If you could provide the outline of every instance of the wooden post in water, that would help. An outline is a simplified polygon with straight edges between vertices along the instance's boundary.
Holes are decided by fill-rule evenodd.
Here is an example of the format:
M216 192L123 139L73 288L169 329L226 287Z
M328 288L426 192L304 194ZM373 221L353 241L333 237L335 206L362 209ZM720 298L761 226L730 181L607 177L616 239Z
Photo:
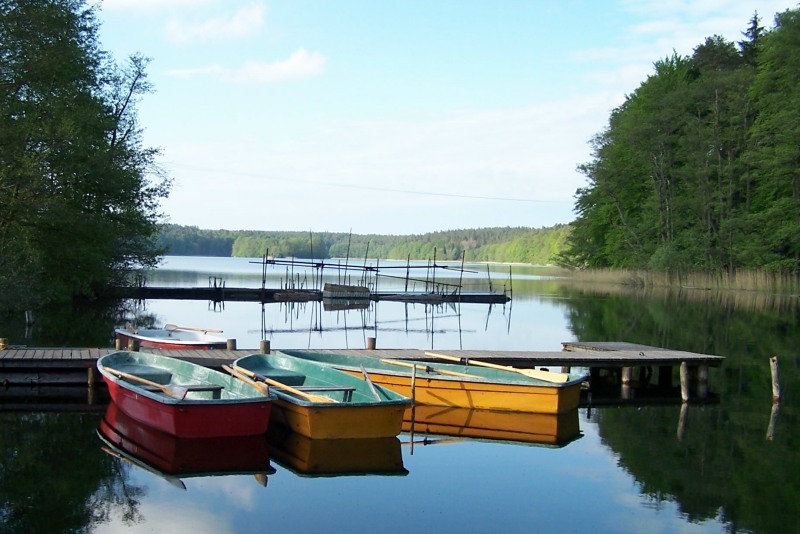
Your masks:
M376 338L374 337L368 337L367 340L367 350L375 350L376 348Z
M768 429L766 438L771 441L774 437L778 413L780 406L780 398L781 396L779 378L779 364L777 356L772 356L770 360L771 377L773 397L773 401Z
M91 366L87 368L87 384L89 388L93 388L95 386L96 380L95 371L95 367Z
M261 340L260 343L260 353L263 354L270 354L271 348L270 344L271 346L270 340Z
M779 402L781 396L779 378L779 365L777 357L774 356L770 358L771 379L772 383L773 403Z
M690 384L689 369L689 364L685 361L681 362L680 369L680 376L681 398L684 403L689 400L689 390Z
M120 338L116 338L115 341L115 350L121 351L119 350L124 350L124 343L122 339Z
M237 346L236 339L227 339L226 346L227 350L231 351L235 351L237 349L236 344Z
M632 367L623 367L621 371L621 395L622 399L631 399L633 395L632 387L631 385L633 369Z
M8 339L6 338L0 338L0 350L6 350L8 346Z
M127 350L135 352L139 350L139 340L134 338L130 338L129 337Z

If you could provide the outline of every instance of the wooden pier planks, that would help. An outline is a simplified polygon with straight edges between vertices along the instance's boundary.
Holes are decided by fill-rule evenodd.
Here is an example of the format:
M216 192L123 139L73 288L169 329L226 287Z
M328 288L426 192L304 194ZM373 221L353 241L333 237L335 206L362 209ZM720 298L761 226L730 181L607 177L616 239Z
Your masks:
M457 357L489 361L500 364L527 367L551 365L587 367L672 366L686 362L690 365L720 366L725 357L659 348L650 346L616 342L564 342L564 351L509 351L436 349L437 351ZM11 348L0 351L0 367L91 367L100 356L116 350L111 348ZM161 350L145 348L144 351L176 357L214 367L218 367L245 355L257 353L259 349L219 350ZM354 353L377 358L400 359L436 360L425 356L426 349L311 349L323 353Z

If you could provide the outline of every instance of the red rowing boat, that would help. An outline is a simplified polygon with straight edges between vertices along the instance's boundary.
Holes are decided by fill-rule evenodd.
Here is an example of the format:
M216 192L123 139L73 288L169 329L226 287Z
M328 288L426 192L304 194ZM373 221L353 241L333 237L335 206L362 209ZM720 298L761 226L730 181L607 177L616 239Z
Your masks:
M268 426L273 398L254 386L220 372L176 358L136 352L120 351L101 357L96 365L107 385L112 401L134 420L174 436L190 438L253 435L265 433Z
M198 349L202 350L213 349L225 349L227 345L227 339L215 334L220 331L180 327L173 325L167 325L162 329L136 329L129 326L115 329L116 337L123 341L123 346L128 347L131 340L136 340L140 347L149 347L163 349Z

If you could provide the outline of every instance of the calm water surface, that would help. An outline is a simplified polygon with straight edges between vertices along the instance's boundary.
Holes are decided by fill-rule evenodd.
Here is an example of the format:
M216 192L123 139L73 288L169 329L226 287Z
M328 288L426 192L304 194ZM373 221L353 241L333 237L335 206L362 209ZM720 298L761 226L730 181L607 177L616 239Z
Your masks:
M635 392L638 402L623 402L598 394L561 424L576 430L563 443L499 441L405 432L397 442L366 452L355 447L329 452L305 443L273 437L266 486L251 473L167 479L105 452L97 432L105 407L87 413L11 411L8 396L1 397L0 532L329 532L333 531L446 532L800 532L797 505L800 495L796 390L800 341L796 300L745 294L727 295L709 291L662 294L637 294L572 286L533 268L514 267L492 266L491 279L493 290L513 289L513 302L505 305L430 306L383 302L365 309L329 310L320 303L278 304L153 301L137 305L128 319L159 325L168 323L221 329L242 348L257 347L260 339L269 339L273 348L364 348L368 337L375 337L380 348L560 350L562 341L625 341L727 356L722 368L710 370L710 398L682 408L677 397L642 389ZM262 280L261 266L244 259L169 258L164 267L147 277L150 285L206 286L210 279L232 286L260 287ZM14 322L0 325L13 344L53 344L40 330L25 331ZM312 285L313 273L290 272L284 266L267 272L268 288L291 283ZM780 357L783 402L773 409L768 357ZM472 266L467 281L476 291L488 289L486 266ZM386 290L405 282L380 278L378 290ZM362 461L368 474L341 473ZM394 467L391 475L381 471L382 458ZM530 431L539 430L539 422L524 422ZM343 274L331 272L326 279L341 281ZM106 342L113 343L109 324Z

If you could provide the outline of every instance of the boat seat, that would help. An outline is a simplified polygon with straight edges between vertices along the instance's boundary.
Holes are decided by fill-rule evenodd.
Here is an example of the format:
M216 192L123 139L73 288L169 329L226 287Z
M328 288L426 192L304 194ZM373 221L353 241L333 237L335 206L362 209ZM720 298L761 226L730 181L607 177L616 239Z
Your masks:
M116 366L117 370L125 373L135 375L143 379L160 384L168 385L172 379L172 374L168 371L144 365L132 364Z
M212 399L217 399L221 398L221 392L225 386L209 384L205 385L204 384L192 385L179 385L175 384L174 387L184 388L188 392L212 392ZM161 389L154 386L143 385L142 388L149 391L160 391Z
M258 372L263 376L280 382L288 386L297 387L295 386L300 386L305 382L306 378L304 374L277 369L271 369L267 372Z
M295 388L303 391L342 391L353 392L357 389L355 387L345 386L299 386Z
M352 400L352 396L356 389L355 387L345 386L297 386L296 389L306 392L343 392L343 402L349 402Z

